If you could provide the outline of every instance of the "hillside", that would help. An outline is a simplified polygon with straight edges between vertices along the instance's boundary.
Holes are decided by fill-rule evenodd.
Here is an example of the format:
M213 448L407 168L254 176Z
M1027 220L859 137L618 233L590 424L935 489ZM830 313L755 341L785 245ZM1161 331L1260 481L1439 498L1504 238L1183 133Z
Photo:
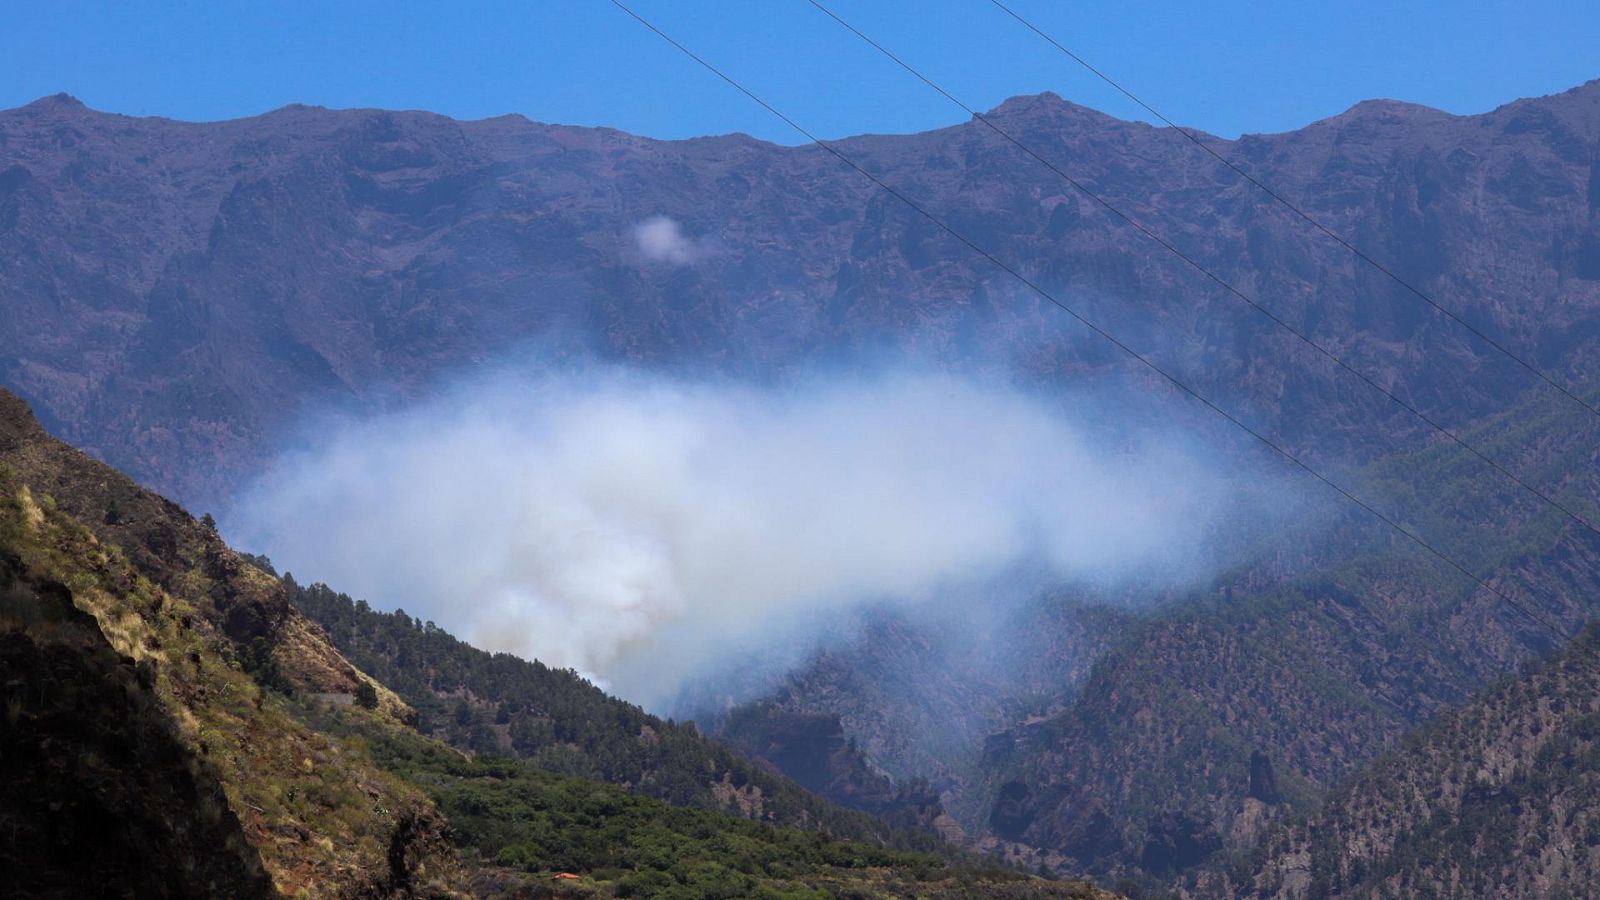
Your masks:
M1066 852L1078 866L1171 879L1223 850L1241 851L1261 839L1270 823L1314 810L1328 790L1440 712L1527 660L1559 646L1559 638L1443 564L1353 519L1327 533L1312 574L1251 584L1251 572L1221 581L1215 592L1149 617L1098 661L1064 713L1048 721L1016 727L990 740L985 761L998 812L990 821L1000 836ZM1534 614L1574 635L1595 611L1600 540L1553 513L1521 519L1507 510L1508 496L1484 490L1457 454L1439 448L1375 464L1367 479L1402 478L1410 490L1442 500L1451 514L1410 520L1413 527L1460 541L1448 547ZM1592 456L1591 425L1570 415L1538 406L1484 423L1472 433L1488 447L1510 447L1524 441L1531 421L1543 428L1544 466L1578 472ZM1595 509L1594 494L1570 496L1579 509ZM1475 530L1460 523L1498 523Z
M1157 886L1181 883L1198 865L1255 847L1273 825L1316 810L1328 792L1439 713L1560 643L1548 630L1422 552L1352 512L1317 530L1318 543L1220 575L1213 583L1140 612L1116 611L1044 597L1010 629L997 623L991 652L1018 656L1017 672L1035 671L987 694L965 672L993 671L967 661L923 671L921 662L950 658L928 650L914 625L878 632L847 652L823 655L790 676L780 690L742 715L741 746L763 747L780 728L750 731L768 706L843 716L866 750L892 762L907 759L910 744L971 837L1034 862ZM1461 451L1436 447L1377 462L1352 476L1394 497L1428 496L1446 511L1408 518L1407 524L1438 539L1534 614L1574 635L1598 611L1600 540L1550 510L1528 516L1513 491L1485 486ZM1521 453L1535 471L1580 472L1593 464L1595 425L1556 404L1534 403L1475 425L1467 434L1494 452ZM949 722L968 721L984 702L998 726L969 746L944 738ZM1600 495L1572 489L1562 499L1577 511L1600 508ZM925 715L941 710L921 724L883 726L886 716ZM1036 651L1029 634L1056 647ZM919 687L887 690L903 678Z
M430 623L419 622L400 611L385 614L322 585L301 586L288 574L282 579L295 606L320 623L336 646L395 690L419 712L418 730L471 753L516 757L543 771L579 776L623 786L631 792L680 805L711 809L775 824L823 830L835 835L932 850L940 843L925 827L938 809L924 810L890 796L874 810L903 827L894 833L879 819L826 803L777 772L757 765L700 734L693 724L665 721L606 693L575 674L506 654L490 654L462 642Z
M974 858L951 860L949 855L892 850L877 842L846 841L814 829L783 828L701 809L677 807L594 781L550 773L511 758L469 760L441 744L406 732L378 732L340 708L323 706L307 712L329 732L360 737L384 766L423 787L448 816L457 842L497 865L477 878L475 891L500 893L510 884L515 897L515 874L534 873L541 882L558 872L583 876L560 884L560 896L601 897L737 898L916 897L934 899L978 897L1113 900L1113 896L1082 882L1045 880Z
M969 837L981 837L992 798L987 790L973 790L986 739L1014 723L1060 711L1095 662L1129 627L1130 613L1099 604L1076 591L1042 597L1011 612L997 611L980 622L949 623L938 610L875 610L852 640L819 652L751 702L735 703L716 692L717 678L680 700L680 707L703 715L717 737L753 756L770 761L811 789L848 805L867 808L882 802L886 783L924 782ZM727 683L739 685L737 673Z
M1 860L14 893L42 897L116 896L343 897L571 896L758 897L886 896L1110 898L1080 882L1047 881L961 856L932 838L902 837L869 816L836 809L679 726L663 725L568 674L521 662L501 671L501 696L546 698L538 724L565 740L528 760L466 754L417 730L418 712L347 661L289 600L297 595L223 545L211 527L44 433L18 398L0 390L0 674L7 726L0 735L8 777L0 788ZM627 735L654 764L659 786L629 785L644 795L681 787L680 806L544 767L575 768L614 779L623 761L604 753L603 741L631 724ZM438 633L444 651L417 662L443 672L491 658ZM549 888L558 870L577 876ZM324 601L350 602L322 588ZM887 846L910 841L923 852ZM642 742L655 729L666 739Z
M214 774L173 731L164 711L140 679L141 671L109 646L92 616L73 605L66 585L29 571L20 556L0 555L0 594L4 603L0 648L0 676L5 679L7 726L0 738L0 755L10 772L0 789L0 825L9 837L0 860L10 875L10 890L31 896L85 896L106 883L121 884L139 895L193 896L225 893L242 898L271 896L270 882ZM189 865L156 872L142 863L149 858L184 859ZM36 685L54 687L49 699L39 699ZM131 758L136 764L128 770L112 762ZM99 851L85 858L80 851L91 845ZM16 549L15 535L7 535L6 546ZM5 523L14 528L15 506ZM82 727L98 719L99 728Z
M8 724L0 747L9 763L0 817L9 826L3 867L41 896L98 896L107 884L125 885L129 895L216 896L448 894L465 886L449 847L438 840L443 821L426 797L344 742L304 725L266 684L305 694L347 692L366 681L295 611L270 579L240 561L205 524L44 434L15 395L0 391L0 579L4 584L3 654ZM411 712L379 686L369 715L379 727L396 728Z
M1465 705L1446 714L1341 786L1311 819L1275 833L1259 851L1202 883L1197 895L1224 897L1582 897L1600 880L1600 728L1600 633L1592 626L1568 648L1499 683Z

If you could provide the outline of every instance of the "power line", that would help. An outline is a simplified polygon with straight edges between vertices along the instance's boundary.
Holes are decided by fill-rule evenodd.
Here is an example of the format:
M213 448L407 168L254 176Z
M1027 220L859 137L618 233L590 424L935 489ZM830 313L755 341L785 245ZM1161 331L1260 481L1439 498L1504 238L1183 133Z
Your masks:
M854 161L831 144L822 140L720 69L695 53L619 0L608 1L690 59L747 97L782 122L1004 272L1185 394L1197 401L1409 540L1495 596L1536 624L1545 628L1563 644L1571 639L1564 631L1472 572L1451 557L1317 470L1286 449L1224 409L1168 371L1074 309Z
M1123 211L965 103L817 0L807 0L810 4L994 132L1043 165L1102 207L1171 253L1229 293L1241 300L1284 330L1470 453L1509 480L1600 538L1600 529L1580 515L1515 474L1439 423L1286 321L1151 229Z
M994 5L1078 64L1224 165L1291 211L1300 218L1437 311L1456 323L1487 344L1599 419L1600 409L1586 401L1502 344L1426 294L1422 290L1400 276L1227 158L1217 152L1193 133L1177 124L1027 19L999 0L989 0Z

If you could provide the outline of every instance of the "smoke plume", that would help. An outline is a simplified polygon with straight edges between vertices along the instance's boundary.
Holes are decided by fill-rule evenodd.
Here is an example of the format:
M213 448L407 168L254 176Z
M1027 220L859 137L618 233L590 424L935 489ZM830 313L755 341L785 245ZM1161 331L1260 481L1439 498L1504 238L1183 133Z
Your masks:
M1211 534L1238 511L1239 488L1194 451L1163 440L1101 442L1093 423L1073 424L1055 406L1003 383L916 372L806 379L779 387L681 379L613 368L480 381L408 410L362 421L324 422L248 491L230 525L244 545L264 550L303 580L322 580L384 608L402 607L479 645L578 669L626 697L647 703L668 696L702 664L863 604L953 597L1022 569L1067 581L1192 577L1211 566Z

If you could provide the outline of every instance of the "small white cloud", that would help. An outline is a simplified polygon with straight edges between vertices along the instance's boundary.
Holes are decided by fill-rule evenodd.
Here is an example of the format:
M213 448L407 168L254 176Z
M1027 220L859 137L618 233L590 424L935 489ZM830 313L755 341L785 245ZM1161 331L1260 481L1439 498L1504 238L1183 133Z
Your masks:
M638 250L645 260L674 265L688 265L702 258L707 251L704 245L685 234L679 222L665 215L655 215L634 226L633 233Z

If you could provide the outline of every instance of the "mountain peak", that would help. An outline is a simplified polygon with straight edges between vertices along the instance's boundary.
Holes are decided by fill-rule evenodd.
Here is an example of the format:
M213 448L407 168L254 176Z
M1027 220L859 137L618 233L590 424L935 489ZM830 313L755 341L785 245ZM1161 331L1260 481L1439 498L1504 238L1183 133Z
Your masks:
M1053 91L1045 91L1035 94L1016 95L1008 98L992 111L996 112L1014 107L1019 108L1029 108L1047 106L1073 105L1068 101Z
M1353 105L1341 115L1346 116L1369 116L1373 115L1396 116L1449 116L1450 114L1441 110L1421 104L1384 98L1374 98L1360 101Z
M26 105L22 109L35 112L43 112L68 111L73 112L84 111L89 108L80 100L67 92L62 92L42 97Z
M1100 111L1068 100L1053 92L1046 91L1038 94L1015 96L1007 99L983 115L993 118L1043 118L1077 120L1089 124L1105 125L1112 124L1127 124L1122 120Z
M1442 120L1456 118L1453 114L1425 105L1389 99L1378 98L1359 101L1344 111L1312 123L1311 127L1322 125L1344 126L1356 123L1386 125L1412 124L1429 120Z

